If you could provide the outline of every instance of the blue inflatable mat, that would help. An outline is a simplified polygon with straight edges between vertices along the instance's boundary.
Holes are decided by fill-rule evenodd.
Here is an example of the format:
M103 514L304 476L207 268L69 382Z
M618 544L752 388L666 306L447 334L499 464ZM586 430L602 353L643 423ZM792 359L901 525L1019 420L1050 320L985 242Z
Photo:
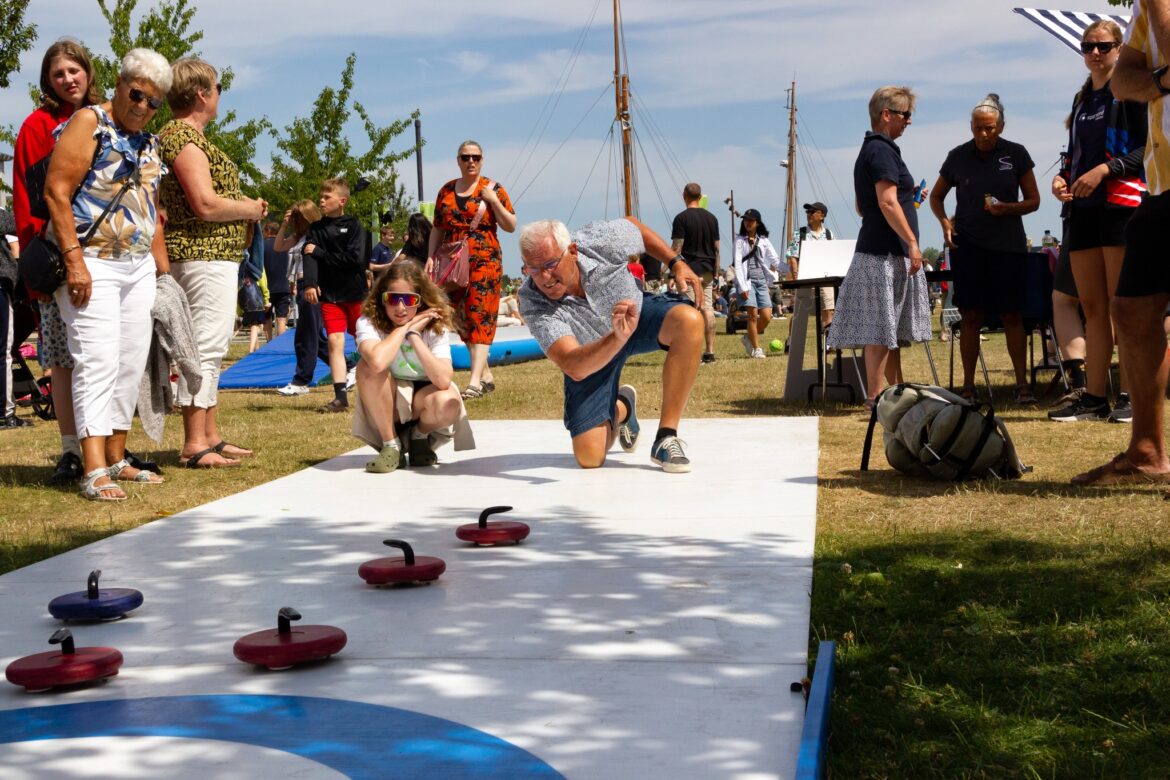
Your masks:
M255 352L245 356L222 373L219 387L226 389L259 388L273 388L283 386L291 381L295 369L294 330L289 330ZM489 348L489 364L494 366L527 361L544 357L539 346L526 327L502 327L497 330L495 343ZM470 362L468 350L457 337L453 337L451 346L453 367L457 370L469 370ZM329 370L325 363L318 360L313 379L314 385L328 378ZM356 346L351 336L347 334L345 348L348 355L356 352Z

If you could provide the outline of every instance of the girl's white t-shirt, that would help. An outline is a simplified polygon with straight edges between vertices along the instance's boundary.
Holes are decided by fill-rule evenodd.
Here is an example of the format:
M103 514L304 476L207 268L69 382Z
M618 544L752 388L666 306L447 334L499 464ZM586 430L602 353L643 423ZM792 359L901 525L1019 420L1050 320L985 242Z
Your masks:
M411 381L426 380L427 376L417 353L407 340L402 346L391 361L389 368L390 374L396 379ZM438 332L427 330L421 332L422 339L430 351L437 359L451 361L450 341L448 332L444 329ZM387 336L377 328L369 318L364 315L357 320L355 327L355 341L358 345L367 340L382 340Z

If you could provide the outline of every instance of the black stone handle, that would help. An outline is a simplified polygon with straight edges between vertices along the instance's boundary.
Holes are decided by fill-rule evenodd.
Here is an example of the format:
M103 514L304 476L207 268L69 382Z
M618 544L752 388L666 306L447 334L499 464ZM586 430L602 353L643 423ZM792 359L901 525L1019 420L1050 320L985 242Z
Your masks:
M493 506L482 511L479 517L478 524L479 528L483 529L487 527L487 519L490 515L510 511L514 508L510 506Z
M278 613L278 633L284 635L291 634L291 622L300 620L302 616L297 610L291 607L282 607Z
M415 556L412 546L403 540L393 539L387 539L383 541L384 545L402 550L404 554L404 562L406 566L411 566L415 565Z
M56 631L49 639L49 643L54 645L61 644L61 651L63 655L73 655L75 652L75 645L70 629L63 628Z
M102 573L100 569L94 569L89 575L87 582L87 597L92 600L99 599L99 589L98 585L101 574Z

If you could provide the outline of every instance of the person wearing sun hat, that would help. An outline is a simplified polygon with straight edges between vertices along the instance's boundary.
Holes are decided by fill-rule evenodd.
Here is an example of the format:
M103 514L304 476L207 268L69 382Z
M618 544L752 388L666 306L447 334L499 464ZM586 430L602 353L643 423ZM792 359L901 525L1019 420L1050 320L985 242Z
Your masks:
M788 263L794 279L796 277L802 244L806 241L829 240L833 238L831 230L824 224L828 210L824 203L818 201L811 203L806 203L802 206L806 214L806 225L794 230L786 252ZM832 322L835 305L834 288L828 286L817 288L821 301L821 327L827 327Z

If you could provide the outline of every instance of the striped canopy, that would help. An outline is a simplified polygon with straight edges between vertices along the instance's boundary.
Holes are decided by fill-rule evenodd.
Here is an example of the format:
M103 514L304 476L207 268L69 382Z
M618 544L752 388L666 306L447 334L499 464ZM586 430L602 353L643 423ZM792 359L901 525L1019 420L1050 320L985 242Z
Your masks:
M1084 29L1093 22L1104 19L1112 19L1125 29L1129 21L1129 16L1085 12L1078 12L1024 8L1014 8L1014 12L1023 15L1059 39L1080 55L1079 46Z

